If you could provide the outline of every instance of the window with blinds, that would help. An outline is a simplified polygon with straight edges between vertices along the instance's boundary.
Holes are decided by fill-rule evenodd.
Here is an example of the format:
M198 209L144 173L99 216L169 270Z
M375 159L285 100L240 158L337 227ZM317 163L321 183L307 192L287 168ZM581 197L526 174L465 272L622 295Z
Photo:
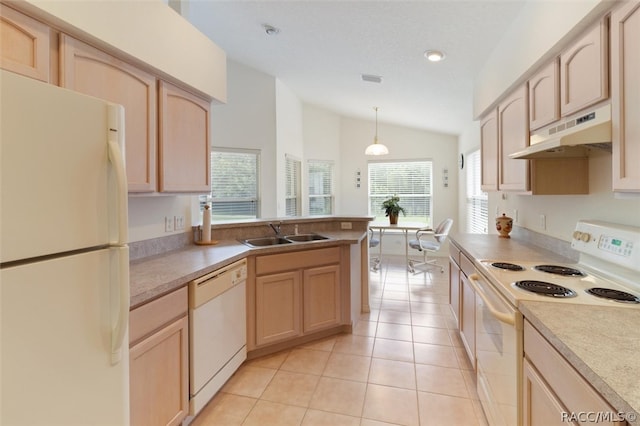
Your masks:
M382 204L384 200L395 195L400 198L399 205L405 209L406 215L401 220L432 223L432 160L412 160L410 161L388 161L372 162L368 163L369 215L375 216L375 220L386 220Z
M467 232L474 233L486 234L488 230L488 197L486 193L481 191L481 159L480 150L476 150L467 156L466 179L467 209Z
M333 189L333 170L334 166L333 162L317 160L308 160L308 180L309 202L309 215L329 215L333 213L334 198Z
M207 200L211 200L212 220L217 221L224 221L253 218L257 218L259 214L259 195L258 191L259 163L259 152L250 150L227 150L215 147L210 154L211 162L211 183L212 187L210 196L201 197L201 208Z
M292 157L287 155L285 160L286 176L285 182L286 188L286 205L285 216L301 216L301 184L300 180L301 174L301 161Z

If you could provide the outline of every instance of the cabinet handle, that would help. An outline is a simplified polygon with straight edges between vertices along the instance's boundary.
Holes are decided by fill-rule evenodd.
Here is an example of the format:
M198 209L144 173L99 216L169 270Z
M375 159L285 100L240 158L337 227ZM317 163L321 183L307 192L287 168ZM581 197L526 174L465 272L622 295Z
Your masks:
M499 311L493 305L486 295L484 293L484 290L475 282L480 280L480 276L475 273L468 276L470 284L474 289L476 293L483 301L493 316L500 321L509 325L516 325L516 317L515 313L511 314Z

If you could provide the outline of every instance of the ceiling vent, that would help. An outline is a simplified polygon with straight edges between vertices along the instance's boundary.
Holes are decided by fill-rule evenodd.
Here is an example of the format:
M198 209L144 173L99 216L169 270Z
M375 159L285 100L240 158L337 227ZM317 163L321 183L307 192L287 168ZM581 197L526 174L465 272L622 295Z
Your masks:
M367 82L378 83L382 83L382 76L372 75L366 74L362 74L361 77L363 81Z

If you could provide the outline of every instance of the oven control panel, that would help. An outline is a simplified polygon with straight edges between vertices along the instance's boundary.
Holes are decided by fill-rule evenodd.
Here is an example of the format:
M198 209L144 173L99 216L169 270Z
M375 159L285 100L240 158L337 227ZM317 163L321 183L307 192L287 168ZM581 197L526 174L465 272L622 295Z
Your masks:
M571 247L578 251L600 259L608 261L633 270L640 270L640 228L597 221L585 221L577 222L576 228L572 236Z

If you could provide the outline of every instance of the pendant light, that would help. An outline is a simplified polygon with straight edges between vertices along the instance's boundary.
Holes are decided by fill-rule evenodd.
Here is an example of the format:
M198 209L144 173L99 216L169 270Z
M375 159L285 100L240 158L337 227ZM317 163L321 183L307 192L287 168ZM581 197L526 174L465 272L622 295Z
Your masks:
M378 142L378 107L374 107L376 114L376 126L374 140L373 144L368 146L365 151L365 155L371 155L375 156L382 155L387 155L389 152L386 146Z

